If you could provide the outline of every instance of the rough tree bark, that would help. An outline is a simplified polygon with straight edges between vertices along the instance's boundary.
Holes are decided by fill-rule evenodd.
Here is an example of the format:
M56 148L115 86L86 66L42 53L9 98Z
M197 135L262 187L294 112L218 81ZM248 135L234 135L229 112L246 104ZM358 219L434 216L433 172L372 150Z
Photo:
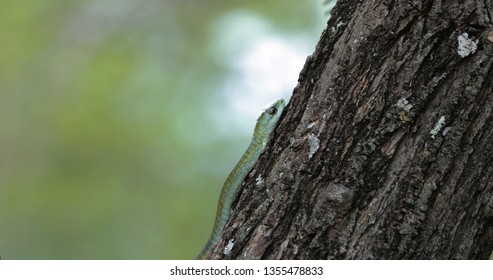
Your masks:
M313 55L307 60L284 116L269 147L245 182L221 241L209 257L215 259L488 259L493 248L493 0L397 0L377 1L339 0Z

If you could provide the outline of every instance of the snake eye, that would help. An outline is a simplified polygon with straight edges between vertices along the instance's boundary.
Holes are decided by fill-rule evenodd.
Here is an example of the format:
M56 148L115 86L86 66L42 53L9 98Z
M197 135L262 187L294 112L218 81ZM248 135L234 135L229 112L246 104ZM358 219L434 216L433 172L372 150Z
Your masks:
M270 115L272 116L276 114L278 110L277 109L276 107L271 107L271 109L270 107L268 111L269 115Z

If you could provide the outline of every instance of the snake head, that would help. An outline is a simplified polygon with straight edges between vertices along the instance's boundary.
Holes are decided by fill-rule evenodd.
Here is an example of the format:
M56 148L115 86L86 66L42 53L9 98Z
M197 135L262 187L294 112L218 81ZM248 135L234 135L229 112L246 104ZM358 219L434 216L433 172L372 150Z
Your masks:
M285 102L282 98L274 101L267 105L263 110L261 114L258 118L256 124L254 132L254 140L264 146L266 145L276 126L279 121L283 111L285 107Z

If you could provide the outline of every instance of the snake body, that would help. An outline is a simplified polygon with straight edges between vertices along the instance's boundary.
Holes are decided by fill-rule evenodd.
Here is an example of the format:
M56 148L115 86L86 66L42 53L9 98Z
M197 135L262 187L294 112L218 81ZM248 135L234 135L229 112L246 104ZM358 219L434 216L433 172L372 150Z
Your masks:
M218 242L222 231L225 227L226 223L230 216L231 206L238 190L245 178L250 172L260 156L264 151L266 146L270 139L284 109L285 103L283 99L277 99L265 108L257 120L252 140L249 146L226 180L221 191L215 218L215 222L210 236L206 244L196 259L205 259L212 249Z

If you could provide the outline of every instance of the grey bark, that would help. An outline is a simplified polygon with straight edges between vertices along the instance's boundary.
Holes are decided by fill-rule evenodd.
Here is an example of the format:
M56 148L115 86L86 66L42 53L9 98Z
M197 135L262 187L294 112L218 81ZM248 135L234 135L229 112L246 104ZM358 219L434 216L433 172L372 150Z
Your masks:
M221 241L209 257L216 259L488 259L493 248L493 0L426 0L364 1L348 0L338 2L314 52L307 60L284 116L269 147L245 182Z

